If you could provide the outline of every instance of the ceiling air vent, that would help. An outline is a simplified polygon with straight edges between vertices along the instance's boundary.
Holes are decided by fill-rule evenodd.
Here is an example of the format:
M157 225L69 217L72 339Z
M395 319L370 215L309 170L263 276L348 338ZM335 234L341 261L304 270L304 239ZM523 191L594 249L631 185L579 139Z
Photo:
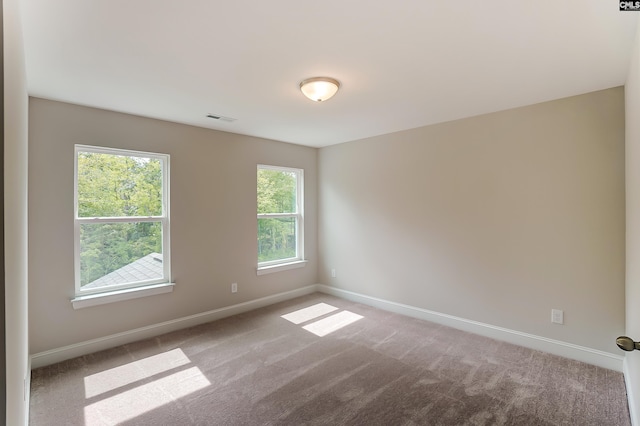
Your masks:
M230 123L236 121L237 119L214 114L207 114L207 116L205 117L210 118L216 120Z

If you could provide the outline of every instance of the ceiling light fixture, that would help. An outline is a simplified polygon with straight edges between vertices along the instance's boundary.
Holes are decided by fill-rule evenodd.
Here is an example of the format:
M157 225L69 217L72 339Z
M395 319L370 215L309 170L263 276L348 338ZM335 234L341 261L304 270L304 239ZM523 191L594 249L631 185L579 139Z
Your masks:
M340 84L337 80L327 77L316 77L303 80L300 84L300 88L303 94L312 101L319 102L325 101L331 98L338 91Z

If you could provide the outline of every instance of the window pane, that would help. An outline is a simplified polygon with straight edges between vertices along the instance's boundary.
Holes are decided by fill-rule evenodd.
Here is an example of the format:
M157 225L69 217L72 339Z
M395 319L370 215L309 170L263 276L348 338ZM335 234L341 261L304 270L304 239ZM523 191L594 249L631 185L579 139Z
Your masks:
M284 171L259 168L257 180L258 214L267 213L296 213L297 174L292 171Z
M80 225L80 285L84 289L104 287L134 282L163 278L162 235L162 227L160 222L136 222L134 223L93 223Z
M77 173L78 195L78 217L85 217L158 216L162 215L162 172L161 161L157 159L90 152L78 152L78 168Z
M296 257L296 220L295 216L290 218L264 219L258 219L258 261L262 262L292 258Z

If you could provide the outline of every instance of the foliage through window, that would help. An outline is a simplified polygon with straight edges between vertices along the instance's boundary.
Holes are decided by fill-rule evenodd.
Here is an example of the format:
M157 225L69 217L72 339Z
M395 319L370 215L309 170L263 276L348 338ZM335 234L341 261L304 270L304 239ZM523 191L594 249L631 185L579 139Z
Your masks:
M258 237L258 266L262 267L304 260L303 242L303 169L298 169L259 165L257 172L257 215Z
M142 286L170 281L169 260L168 183L169 157L165 155L77 145L75 171L75 255L76 295L95 293Z

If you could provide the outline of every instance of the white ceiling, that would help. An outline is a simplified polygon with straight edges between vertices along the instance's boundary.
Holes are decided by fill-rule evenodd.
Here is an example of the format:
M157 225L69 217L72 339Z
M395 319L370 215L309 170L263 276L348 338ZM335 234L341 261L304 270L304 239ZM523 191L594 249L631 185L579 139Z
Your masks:
M215 129L317 147L624 85L639 13L618 11L618 2L611 0L405 0L387 1L365 0L270 0L21 0L29 95ZM298 82L313 76L331 76L343 84L336 97L324 103L312 103L299 92ZM206 117L209 112L238 119L232 123L218 122Z

